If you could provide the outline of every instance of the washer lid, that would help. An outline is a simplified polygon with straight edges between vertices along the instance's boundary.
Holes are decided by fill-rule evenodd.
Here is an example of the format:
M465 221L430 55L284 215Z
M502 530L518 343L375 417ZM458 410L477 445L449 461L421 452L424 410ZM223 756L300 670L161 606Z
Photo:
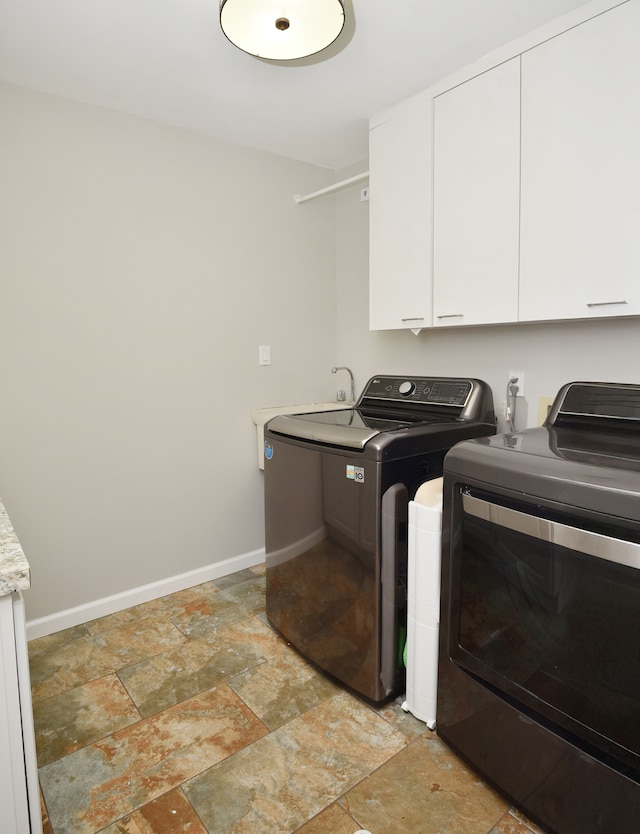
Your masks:
M406 421L369 417L355 408L295 415L280 415L271 419L268 424L269 431L288 436L343 447L362 449L366 443L381 432L409 427L413 423Z

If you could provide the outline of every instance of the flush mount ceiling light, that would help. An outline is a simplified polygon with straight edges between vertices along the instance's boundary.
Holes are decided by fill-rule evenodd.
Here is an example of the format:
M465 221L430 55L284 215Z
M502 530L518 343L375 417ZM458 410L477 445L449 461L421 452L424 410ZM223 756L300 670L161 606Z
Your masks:
M344 8L342 0L220 0L220 25L227 38L241 50L258 57L271 60L292 60L312 55L324 49L336 40L344 25Z

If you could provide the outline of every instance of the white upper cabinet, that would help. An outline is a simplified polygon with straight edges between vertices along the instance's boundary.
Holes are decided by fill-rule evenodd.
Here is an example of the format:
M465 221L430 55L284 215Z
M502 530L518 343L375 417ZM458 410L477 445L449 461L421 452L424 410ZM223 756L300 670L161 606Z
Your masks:
M628 0L617 5L601 0L597 0L465 69L372 121L370 133L370 329L413 328L640 315L640 0Z
M432 99L421 94L403 103L372 122L370 132L370 200L369 211L370 245L370 329L420 329L431 326L432 177L431 162L432 122Z
M630 0L522 54L522 125L520 321L640 314L640 49L640 1Z
M434 326L467 325L517 321L518 309L520 123L520 58L516 57L436 97L434 115L434 265L433 270Z

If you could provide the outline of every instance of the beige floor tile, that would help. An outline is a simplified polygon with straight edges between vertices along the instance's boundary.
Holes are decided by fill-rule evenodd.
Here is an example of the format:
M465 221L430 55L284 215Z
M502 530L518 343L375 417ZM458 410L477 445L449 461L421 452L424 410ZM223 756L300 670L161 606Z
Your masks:
M38 763L40 767L140 720L140 714L116 675L112 674L47 699L34 702L34 722Z
M227 686L222 685L108 737L73 753L40 769L40 779L52 826L56 834L92 834L176 787L264 735L267 730Z
M542 830L522 814L514 809L511 809L498 823L491 831L490 834L545 834Z
M229 681L230 686L269 728L273 730L304 713L341 690L314 667L299 656L295 651L289 649L277 657L238 675Z
M101 834L207 834L206 830L180 789L176 789L147 804L133 814L128 815L112 825L105 828Z
M345 693L340 693L190 781L183 788L210 834L286 834L293 831L333 802L338 796L404 747L404 737L372 711Z
M119 676L143 716L149 716L212 687L284 651L286 647L282 640L269 628L256 618L248 618L199 640L190 640L176 648L119 671Z
M251 613L256 613L265 609L266 583L264 576L254 575L253 578L241 583L237 583L225 589L224 593L242 605L247 605L254 609Z
M244 569L230 575L213 580L213 584L220 590L228 589L233 586L255 578L258 574L249 569Z
M339 804L363 826L375 834L487 834L510 807L474 773L467 769L437 737L422 736L416 739L390 761L346 794Z
M93 635L102 633L111 629L126 625L142 619L164 613L165 609L165 605L161 599L155 599L94 620L87 623L86 627L89 633Z
M40 790L40 806L41 810L42 830L42 834L53 834L53 832L44 800L44 799Z
M89 634L86 624L82 624L77 626L59 631L42 637L29 640L28 647L29 657L31 658L44 653L49 652L80 639L88 636Z
M96 635L89 636L36 655L30 658L32 693L34 701L53 696L104 676L112 672L184 643L186 638L171 622L167 616L155 616L117 627Z
M180 606L174 606L170 613L172 621L189 639L197 639L205 637L234 623L264 610L265 604L265 579L258 576L252 579L214 593L202 596Z
M197 606L204 600L206 600L213 596L217 595L218 589L213 582L206 582L195 586L172 593L161 598L167 610L171 612L190 608L197 611Z
M376 710L382 717L403 733L408 741L421 735L428 735L432 733L424 722L416 718L412 713L404 711L400 705L396 701L392 701Z
M304 824L296 830L295 834L352 834L359 829L359 825L344 810L340 805L334 803L308 822Z

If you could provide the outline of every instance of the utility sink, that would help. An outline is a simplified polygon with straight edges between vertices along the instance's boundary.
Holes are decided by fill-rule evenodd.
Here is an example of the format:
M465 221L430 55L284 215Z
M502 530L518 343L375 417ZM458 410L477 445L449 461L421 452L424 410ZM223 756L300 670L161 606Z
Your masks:
M273 417L280 414L295 414L342 409L353 408L354 403L332 401L327 402L310 403L298 405L277 406L257 409L252 410L251 415L253 421L257 428L257 437L258 465L260 469L264 469L264 425Z

